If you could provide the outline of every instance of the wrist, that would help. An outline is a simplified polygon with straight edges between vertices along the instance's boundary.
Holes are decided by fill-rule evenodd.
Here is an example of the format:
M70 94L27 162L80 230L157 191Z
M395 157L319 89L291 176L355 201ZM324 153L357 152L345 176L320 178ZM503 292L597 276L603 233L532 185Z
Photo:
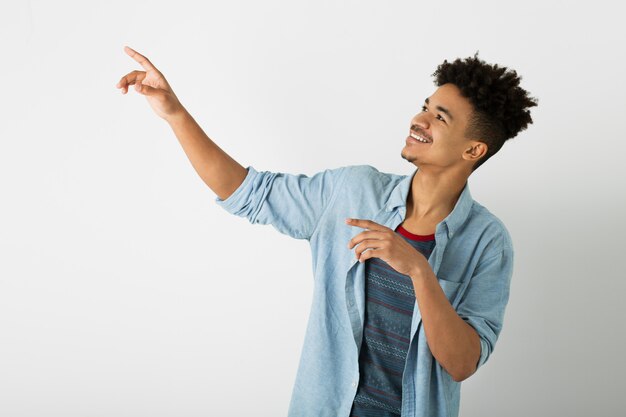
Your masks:
M410 270L409 277L414 281L419 281L423 280L425 275L425 271L423 265L419 264L416 264L411 271Z
M185 121L190 115L182 105L181 104L180 108L166 117L166 121L171 125L180 124L181 122L185 122Z
M433 283L437 283L437 278L428 263L424 263L426 264L416 265L409 276L410 276L414 289L416 297L428 290L433 288Z

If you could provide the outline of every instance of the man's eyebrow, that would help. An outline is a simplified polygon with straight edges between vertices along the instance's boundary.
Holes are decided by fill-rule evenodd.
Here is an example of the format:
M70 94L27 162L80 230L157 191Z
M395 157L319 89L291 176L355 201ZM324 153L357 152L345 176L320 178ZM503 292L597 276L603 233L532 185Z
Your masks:
M437 107L436 105L436 109L444 113L449 117L451 121L455 119L453 117L449 110L445 108L438 105ZM429 98L426 98L425 101L426 104L429 104Z

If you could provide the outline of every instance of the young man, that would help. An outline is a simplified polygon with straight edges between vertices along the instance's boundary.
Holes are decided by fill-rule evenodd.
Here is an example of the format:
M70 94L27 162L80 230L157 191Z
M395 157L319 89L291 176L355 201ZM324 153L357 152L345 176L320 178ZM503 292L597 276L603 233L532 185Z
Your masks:
M162 74L143 56L127 47L125 51L145 69L124 75L117 86L126 94L129 84L146 97L156 114L168 121L196 171L217 196L215 201L230 213L247 218L252 224L270 224L283 234L310 241L315 279L313 302L290 407L289 416L398 416L409 417L458 416L461 384L489 359L501 330L513 268L513 245L508 231L498 218L471 198L467 180L472 172L497 152L505 142L532 123L529 108L538 105L520 86L517 72L483 62L476 56L442 63L434 73L437 90L425 100L421 111L413 117L401 156L417 168L411 175L387 174L367 165L349 166L325 170L310 177L244 168L212 142L180 103Z

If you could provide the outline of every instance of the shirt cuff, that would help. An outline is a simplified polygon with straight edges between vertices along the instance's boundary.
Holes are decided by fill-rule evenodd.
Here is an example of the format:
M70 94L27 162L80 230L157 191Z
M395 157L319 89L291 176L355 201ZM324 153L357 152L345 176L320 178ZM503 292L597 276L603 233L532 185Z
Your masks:
M481 367L486 361L489 355L488 352L488 346L486 341L482 338L480 338L480 345L481 349L480 356L477 367L477 369Z
M251 166L246 167L248 172L242 183L239 186L229 197L223 200L218 196L215 198L215 202L220 206L230 213L233 213L237 211L239 207L245 204L246 197L249 193L245 192L250 185L258 174L258 172Z

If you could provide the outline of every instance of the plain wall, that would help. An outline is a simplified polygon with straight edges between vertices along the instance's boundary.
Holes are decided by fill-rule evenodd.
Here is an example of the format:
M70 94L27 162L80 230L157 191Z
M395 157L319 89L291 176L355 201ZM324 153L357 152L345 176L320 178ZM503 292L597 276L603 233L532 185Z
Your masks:
M169 127L132 88L125 96L114 86L124 74L140 68L122 49L127 44L149 58L163 73L184 105L216 143L243 165L265 170L311 174L329 167L366 163L386 172L409 174L416 168L400 157L411 118L435 88L431 75L441 62L479 53L479 58L514 69L522 76L522 86L540 101L531 124L469 178L472 196L501 219L512 235L517 260L503 330L490 361L462 385L461 416L615 416L622 412L625 339L623 316L626 189L622 166L626 149L623 122L626 112L626 34L617 2L516 1L429 2L331 1L155 2L3 1L0 5L0 77L0 416L286 416L312 298L311 258L308 244L227 213L214 203L215 195L198 177Z

